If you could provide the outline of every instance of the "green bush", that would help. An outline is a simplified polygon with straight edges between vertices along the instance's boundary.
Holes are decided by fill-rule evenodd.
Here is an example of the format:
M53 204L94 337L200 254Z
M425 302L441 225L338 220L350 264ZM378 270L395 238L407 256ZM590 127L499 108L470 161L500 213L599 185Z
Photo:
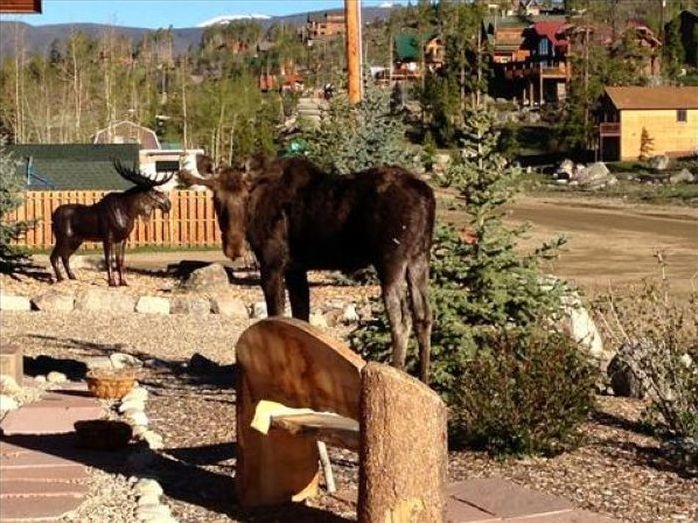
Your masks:
M578 440L577 425L585 420L594 403L594 388L598 373L596 368L574 342L566 336L536 328L529 332L516 330L493 333L483 339L484 344L471 360L464 365L455 380L453 401L451 407L451 430L458 438L458 442L485 449L495 454L549 454L559 452L574 444Z

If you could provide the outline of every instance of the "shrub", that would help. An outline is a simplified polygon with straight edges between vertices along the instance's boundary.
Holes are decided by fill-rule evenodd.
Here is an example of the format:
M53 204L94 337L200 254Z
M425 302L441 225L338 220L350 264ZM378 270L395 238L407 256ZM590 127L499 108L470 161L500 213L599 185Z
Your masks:
M578 437L576 428L587 416L594 402L594 387L598 373L596 368L573 341L558 333L535 329L531 332L519 331L500 331L486 337L486 350L480 350L462 369L462 374L456 378L454 386L456 391L451 407L451 431L461 436L460 441L478 447L482 447L495 454L510 454L557 453L574 444Z
M626 363L629 370L643 387L650 403L644 415L654 426L672 436L698 439L698 313L698 297L695 293L685 301L673 295L668 280L663 278L660 283L646 281L639 290L625 297L608 296L598 303L598 310L604 321L606 338L611 338L620 349L619 356Z

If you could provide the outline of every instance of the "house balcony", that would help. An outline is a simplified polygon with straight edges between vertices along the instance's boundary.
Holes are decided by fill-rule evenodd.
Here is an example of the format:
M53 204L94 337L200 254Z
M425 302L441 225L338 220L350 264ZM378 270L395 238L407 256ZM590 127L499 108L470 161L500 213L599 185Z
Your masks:
M599 134L601 137L608 136L621 136L621 124L618 122L604 122L599 124Z

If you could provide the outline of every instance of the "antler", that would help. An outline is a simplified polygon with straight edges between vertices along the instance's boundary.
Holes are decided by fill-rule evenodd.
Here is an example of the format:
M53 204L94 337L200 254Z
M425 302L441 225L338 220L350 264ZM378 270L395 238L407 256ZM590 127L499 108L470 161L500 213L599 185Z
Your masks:
M147 176L135 168L127 168L118 160L113 160L113 166L120 176L138 186L150 189L159 186L164 185L172 179L176 173L171 171L160 179L154 179Z

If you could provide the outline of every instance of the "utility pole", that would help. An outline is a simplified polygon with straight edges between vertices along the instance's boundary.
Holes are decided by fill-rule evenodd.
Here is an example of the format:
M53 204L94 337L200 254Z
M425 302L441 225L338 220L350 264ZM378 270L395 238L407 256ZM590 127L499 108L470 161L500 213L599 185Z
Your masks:
M345 0L346 45L349 102L355 104L359 103L362 98L361 49L360 0Z

